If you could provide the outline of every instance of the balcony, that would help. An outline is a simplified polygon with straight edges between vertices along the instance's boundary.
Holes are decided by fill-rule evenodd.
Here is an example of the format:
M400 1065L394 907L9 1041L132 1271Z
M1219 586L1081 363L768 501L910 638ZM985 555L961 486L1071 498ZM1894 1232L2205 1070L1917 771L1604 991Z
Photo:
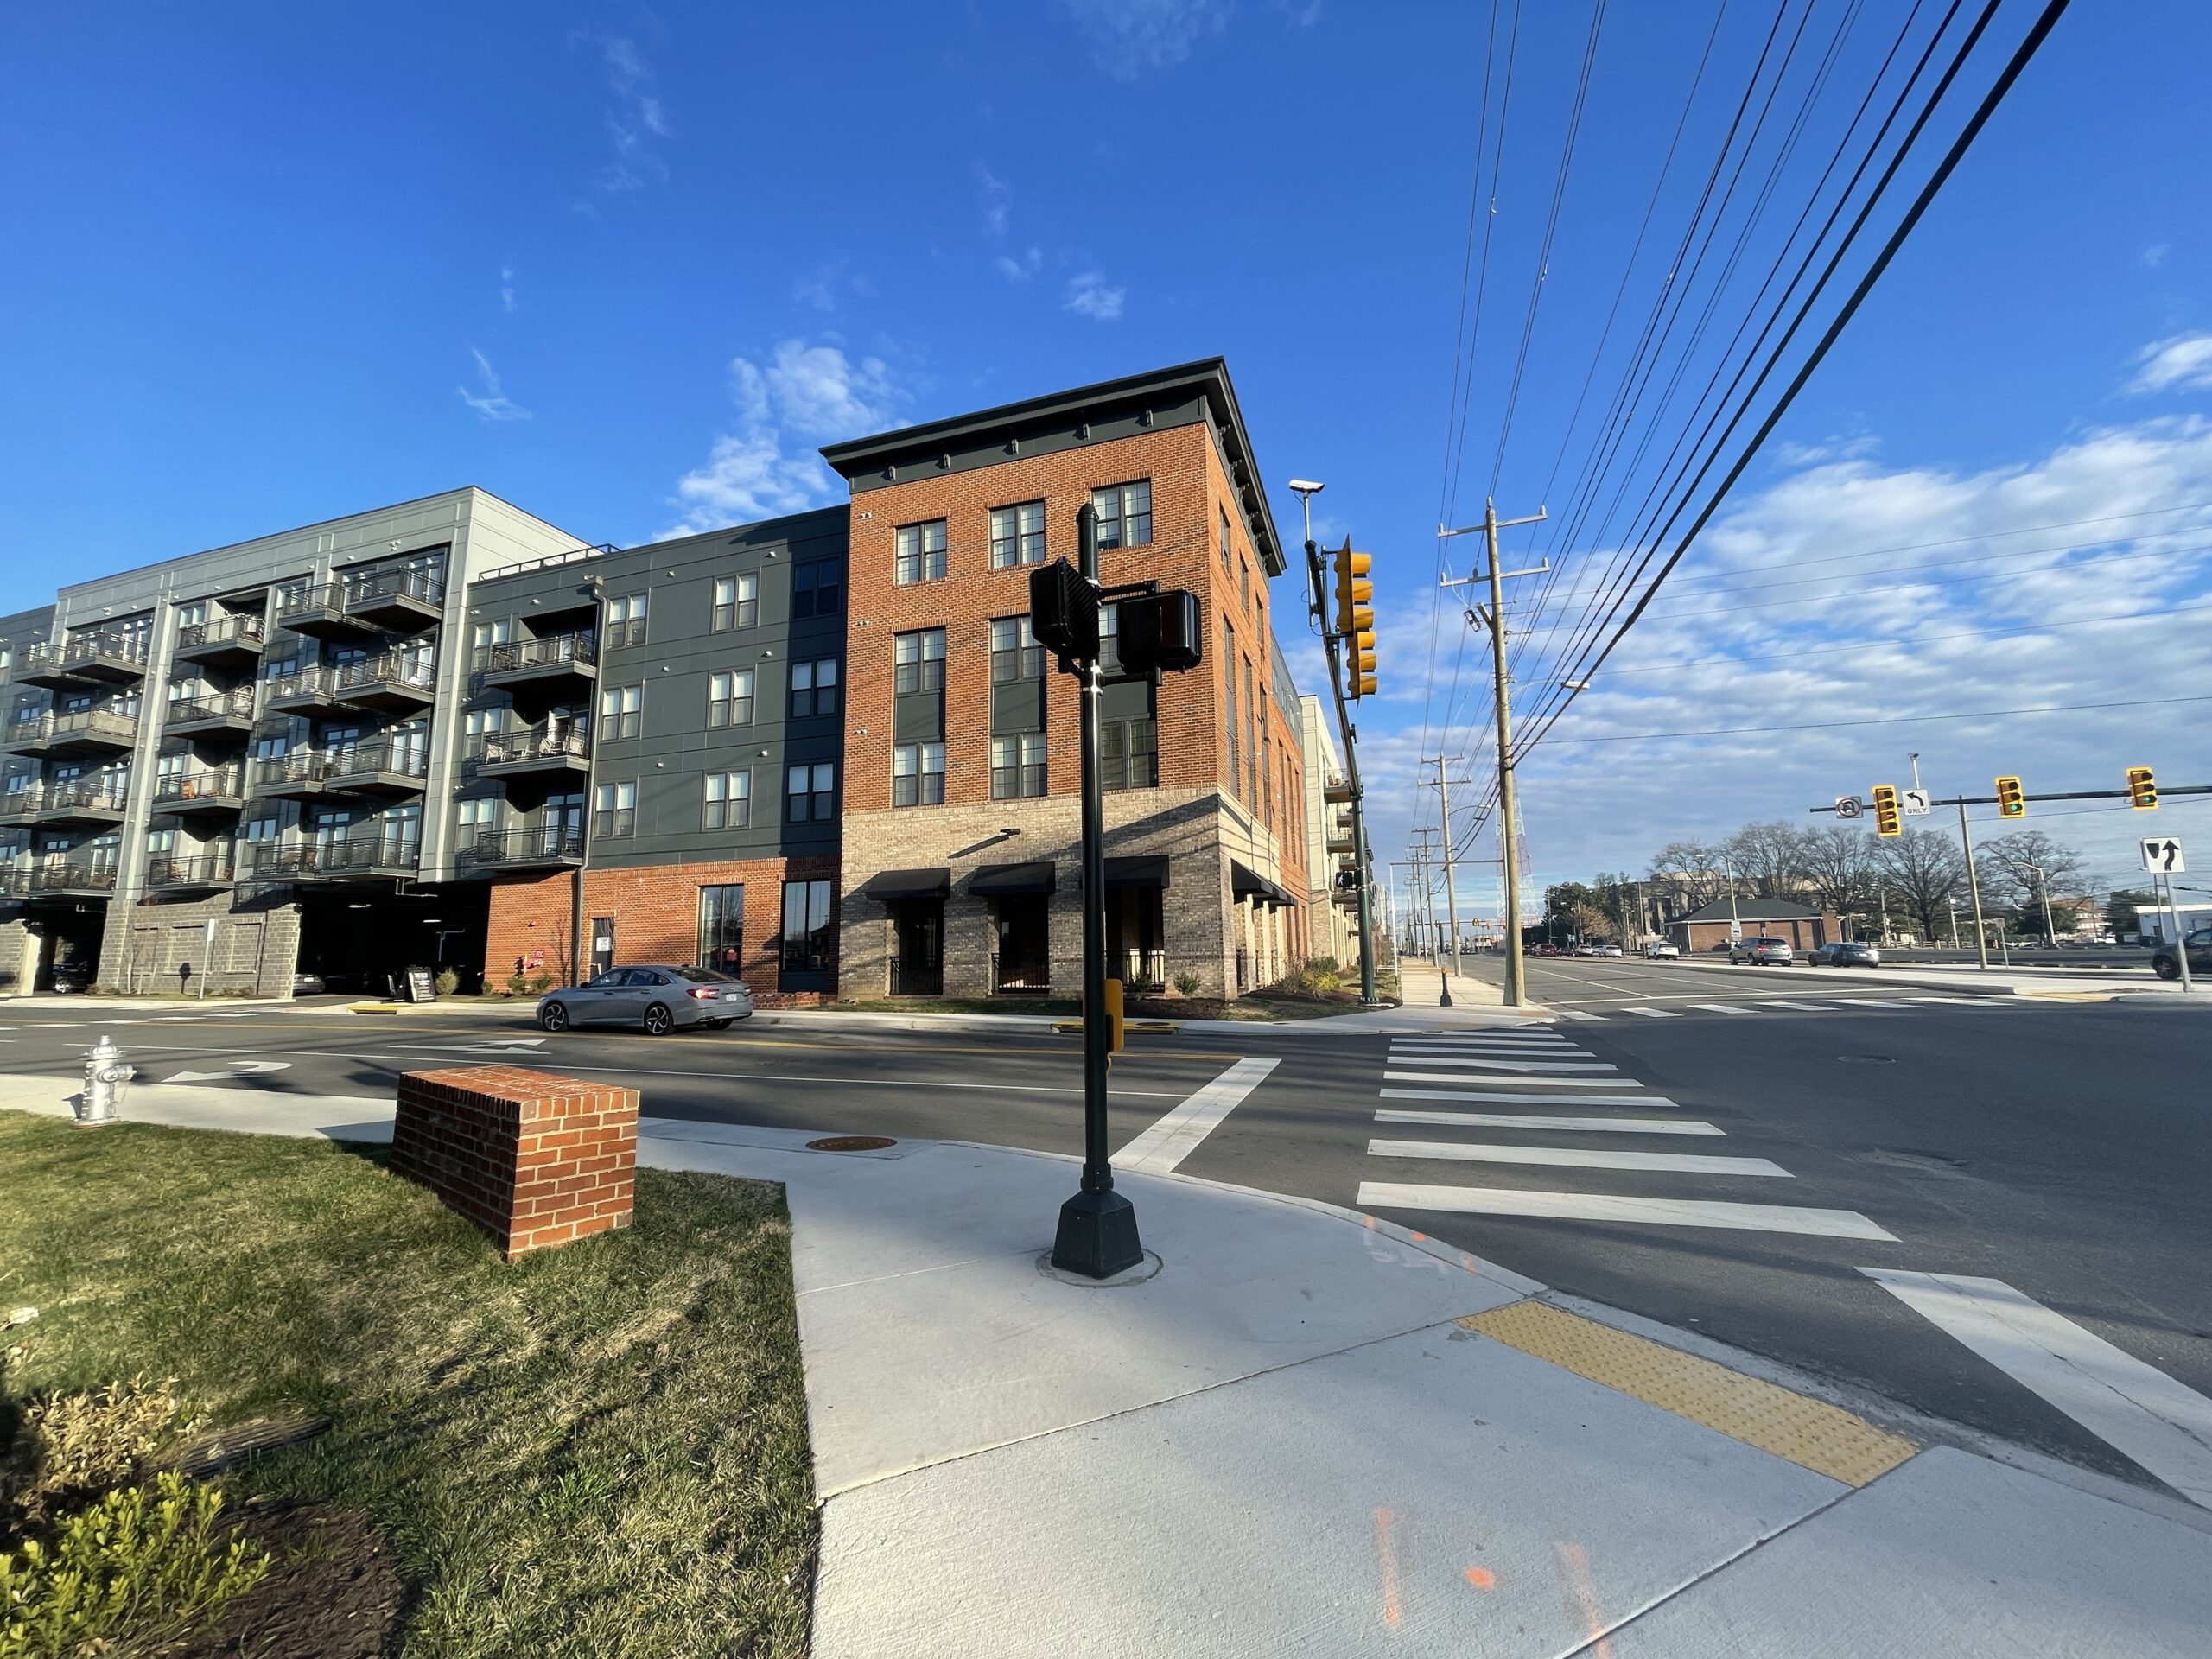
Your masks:
M524 728L513 731L486 734L475 740L479 774L489 778L557 774L586 775L590 766L588 731L575 723Z
M484 683L490 688L543 686L551 689L597 679L596 637L589 632L581 632L493 645L483 653Z
M155 811L172 815L238 813L244 806L245 767L233 765L183 776L156 777L152 800Z
M319 881L384 877L412 877L418 872L419 846L416 842L365 836L359 838L319 843L253 842L241 848L237 872L238 879L271 881Z
M312 749L299 749L281 756L257 760L253 763L251 779L253 790L257 794L297 799L318 799L322 792L323 755Z
M265 641L265 623L260 614L241 614L218 616L204 622L181 626L173 653L175 661L196 663L236 671L249 670L258 663Z
M35 897L85 897L103 898L111 894L117 884L117 869L111 865L96 865L64 860L34 865L29 872L28 893Z
M363 572L343 577L340 584L341 603L346 615L402 634L415 634L437 624L442 619L445 588L442 575L423 569L405 568Z
M416 713L435 701L436 672L435 664L422 652L390 652L376 657L347 662L337 666L334 694L346 705L404 714Z
M1343 774L1331 773L1325 775L1323 790L1323 798L1327 804L1334 805L1350 804L1353 798L1352 786L1348 778Z
M350 712L348 704L339 696L334 671L322 666L280 677L269 682L264 707L266 713L310 717L340 715Z
M480 832L457 849L456 864L463 873L486 874L501 869L543 868L575 868L582 863L584 835L580 827L528 826L493 832Z
M254 782L257 792L289 798L309 799L334 794L398 795L423 792L427 777L427 752L421 743L393 743L379 740L323 753L308 748L256 762Z
M353 614L346 607L341 583L331 582L279 589L276 612L276 625L296 632L330 642L354 642L375 632L377 625L368 618Z
M86 779L59 784L37 785L27 792L37 797L36 823L51 827L79 826L90 828L110 828L122 822L127 810L125 790L111 779Z
M250 684L195 697L173 700L167 705L164 716L164 734L172 736L230 734L243 737L250 734L254 716L254 690Z
M40 713L10 721L0 747L22 753L54 755L127 751L136 746L137 716L108 709L90 709L70 713Z
M1332 816L1325 823L1325 849L1332 854L1357 854L1357 843L1350 817Z
M227 845L220 849L190 855L154 855L148 859L145 886L149 892L166 893L195 891L213 891L228 887L233 884L233 857Z
M79 688L87 684L123 684L144 678L150 637L143 631L92 630L37 644L28 649L16 677L18 681L59 689Z

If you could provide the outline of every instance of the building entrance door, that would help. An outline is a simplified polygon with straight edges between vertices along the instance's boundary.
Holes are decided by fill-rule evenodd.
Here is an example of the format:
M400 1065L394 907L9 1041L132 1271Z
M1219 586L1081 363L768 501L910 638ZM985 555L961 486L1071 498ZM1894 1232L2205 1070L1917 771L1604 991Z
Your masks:
M1167 969L1164 949L1164 908L1162 890L1157 887L1110 888L1107 893L1107 925L1109 971L1119 975L1128 990L1165 991Z
M991 990L997 995L1042 995L1050 990L1049 901L1043 894L1001 896L995 902L996 948L992 963Z
M940 995L943 990L942 950L944 902L940 898L907 899L896 905L893 914L894 944L890 976L891 995Z
M615 919L611 917L593 918L591 925L591 969L594 976L608 971L613 967L615 961Z

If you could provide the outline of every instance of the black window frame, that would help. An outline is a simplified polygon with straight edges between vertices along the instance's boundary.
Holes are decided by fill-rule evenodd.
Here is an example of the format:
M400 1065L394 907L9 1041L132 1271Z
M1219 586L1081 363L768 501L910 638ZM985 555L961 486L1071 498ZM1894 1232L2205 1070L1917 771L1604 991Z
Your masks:
M941 739L893 745L891 805L895 809L944 804L944 801L945 746ZM902 756L913 756L912 768L902 773L899 769ZM933 758L937 763L933 768L927 764Z
M944 662L948 646L945 628L938 626L904 631L894 635L894 695L910 695L944 690ZM911 662L898 659L908 639L917 641L914 658ZM929 644L933 638L937 645L936 655L929 655Z
M1043 563L1046 556L1046 503L1042 499L996 506L988 510L989 566L994 569L1014 569ZM1036 520L1033 531L1023 526L1022 516L1033 511ZM1010 516L1010 529L1002 531L1001 516Z
M715 577L712 595L711 632L723 632L758 626L760 578L757 570ZM723 583L729 584L731 597L726 601L721 595Z
M832 715L838 711L841 672L839 658L831 657L792 662L790 671L790 718L809 718ZM809 683L803 687L798 683L803 671ZM826 685L823 683L825 671L829 678Z
M1149 476L1093 488L1090 501L1098 516L1098 546L1101 551L1147 545L1153 542L1153 486ZM1132 510L1132 492L1143 492L1141 511ZM1124 531L1141 521L1141 536L1128 535Z
M708 676L707 725L709 729L747 727L754 723L757 700L757 671L752 668L711 671ZM718 699L715 694L715 680L727 676L730 683L730 696ZM741 696L738 689L741 682L745 688Z
M919 585L929 582L945 580L949 574L949 520L942 517L897 526L894 531L894 586ZM933 547L928 544L930 532L936 532L937 544ZM910 550L906 543L911 536L915 543Z
M990 773L991 798L994 801L1043 798L1049 791L1049 747L1043 731L996 734L990 738ZM1010 765L1000 761L1001 745L1013 745L1014 760Z

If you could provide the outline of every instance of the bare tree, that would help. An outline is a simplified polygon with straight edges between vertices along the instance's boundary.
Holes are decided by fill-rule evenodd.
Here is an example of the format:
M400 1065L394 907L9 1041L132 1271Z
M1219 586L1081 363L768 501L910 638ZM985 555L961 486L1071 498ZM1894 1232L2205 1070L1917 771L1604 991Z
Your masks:
M1719 851L1710 844L1695 841L1679 841L1662 848L1651 860L1650 878L1656 890L1670 894L1683 911L1698 909L1725 893L1726 887Z
M1799 842L1805 880L1821 907L1838 914L1872 912L1878 871L1874 839L1855 826L1840 823L1819 830L1807 831Z
M1980 869L1985 883L1996 886L2002 896L2041 921L2044 907L2058 890L2077 887L2085 874L2081 854L2040 830L2030 830L1993 839L1980 849Z
M1740 883L1747 881L1757 896L1771 899L1790 897L1802 884L1807 873L1804 849L1806 830L1784 820L1745 825L1721 846Z
M1967 890L1966 863L1958 846L1947 836L1909 825L1899 837L1878 842L1879 869L1900 891L1921 925L1923 938L1932 941L1942 938L1941 918L1948 913L1949 901Z

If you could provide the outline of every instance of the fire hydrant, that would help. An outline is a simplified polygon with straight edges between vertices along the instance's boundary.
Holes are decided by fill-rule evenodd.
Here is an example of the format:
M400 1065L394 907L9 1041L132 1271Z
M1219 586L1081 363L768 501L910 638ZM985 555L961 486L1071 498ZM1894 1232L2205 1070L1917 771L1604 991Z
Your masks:
M93 1127L118 1121L118 1088L135 1077L135 1069L123 1061L121 1052L104 1033L89 1052L86 1062L84 1090L73 1103L75 1120L79 1126Z

